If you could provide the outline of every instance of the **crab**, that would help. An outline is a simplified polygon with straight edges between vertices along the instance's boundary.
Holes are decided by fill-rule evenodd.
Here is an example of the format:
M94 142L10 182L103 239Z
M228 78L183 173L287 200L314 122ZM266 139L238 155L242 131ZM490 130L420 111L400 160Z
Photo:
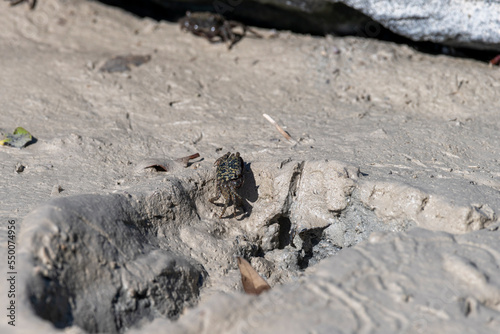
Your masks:
M222 218L231 201L234 205L242 208L242 204L243 200L239 194L237 194L236 189L240 188L243 184L244 162L238 151L234 154L228 152L223 156L216 160L214 164L216 167L216 187L217 191L216 196L210 199L209 201L214 204L222 195L224 199L224 206L219 218Z
M227 20L221 15L208 12L198 12L192 13L188 11L184 17L179 20L180 26L182 30L189 31L195 35L205 37L212 43L217 42L217 37L221 42L228 43L228 49L231 49L234 44L238 42L241 38L245 36L247 31L248 31L255 35L256 37L261 38L262 36L250 28L239 22ZM237 34L232 30L239 26L242 30L242 34Z

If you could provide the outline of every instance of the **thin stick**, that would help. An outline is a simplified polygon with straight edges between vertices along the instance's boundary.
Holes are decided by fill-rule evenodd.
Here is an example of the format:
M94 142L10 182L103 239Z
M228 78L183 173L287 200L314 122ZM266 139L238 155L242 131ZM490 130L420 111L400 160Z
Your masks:
M184 164L184 167L187 167L189 165L189 161L192 159L198 158L200 155L199 153L195 153L195 154L188 156L176 159L177 162L180 162Z
M263 116L265 119L275 126L278 131L289 141L295 144L297 142L291 138L291 136L280 126L268 115L264 113Z

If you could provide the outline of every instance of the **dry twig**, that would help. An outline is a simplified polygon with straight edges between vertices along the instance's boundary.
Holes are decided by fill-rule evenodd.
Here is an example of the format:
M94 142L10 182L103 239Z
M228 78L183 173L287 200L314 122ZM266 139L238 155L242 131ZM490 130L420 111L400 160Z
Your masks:
M298 143L279 125L268 115L264 113L263 115L266 120L267 120L276 127L276 128L286 139L294 144Z

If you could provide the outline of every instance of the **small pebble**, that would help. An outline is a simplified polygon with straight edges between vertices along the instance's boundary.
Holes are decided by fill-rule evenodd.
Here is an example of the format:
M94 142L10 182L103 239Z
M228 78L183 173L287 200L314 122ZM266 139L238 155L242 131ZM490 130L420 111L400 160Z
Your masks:
M20 163L17 163L15 167L15 172L18 173L18 174L23 172L25 168L25 166Z
M64 189L59 185L54 185L51 192L51 196L56 196L60 194Z

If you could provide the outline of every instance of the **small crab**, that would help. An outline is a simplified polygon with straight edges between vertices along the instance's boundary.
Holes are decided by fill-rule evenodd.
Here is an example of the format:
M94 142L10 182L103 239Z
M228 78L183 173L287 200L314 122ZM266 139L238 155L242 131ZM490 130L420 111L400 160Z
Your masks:
M232 154L229 152L223 156L216 160L214 164L216 167L216 182L217 191L216 196L210 199L211 204L216 202L222 195L224 198L224 206L219 218L222 218L228 206L232 202L235 206L242 207L243 200L240 195L237 194L236 189L240 188L243 184L244 163L239 152Z
M228 49L231 49L234 44L238 42L241 38L245 36L247 31L249 31L257 37L261 39L261 35L239 22L226 20L222 15L206 12L198 12L192 13L188 11L184 17L179 20L180 26L182 30L190 31L195 35L205 37L211 42L218 42L215 38L219 37L220 40L225 43L229 42ZM232 30L239 26L242 30L242 34L237 34Z

